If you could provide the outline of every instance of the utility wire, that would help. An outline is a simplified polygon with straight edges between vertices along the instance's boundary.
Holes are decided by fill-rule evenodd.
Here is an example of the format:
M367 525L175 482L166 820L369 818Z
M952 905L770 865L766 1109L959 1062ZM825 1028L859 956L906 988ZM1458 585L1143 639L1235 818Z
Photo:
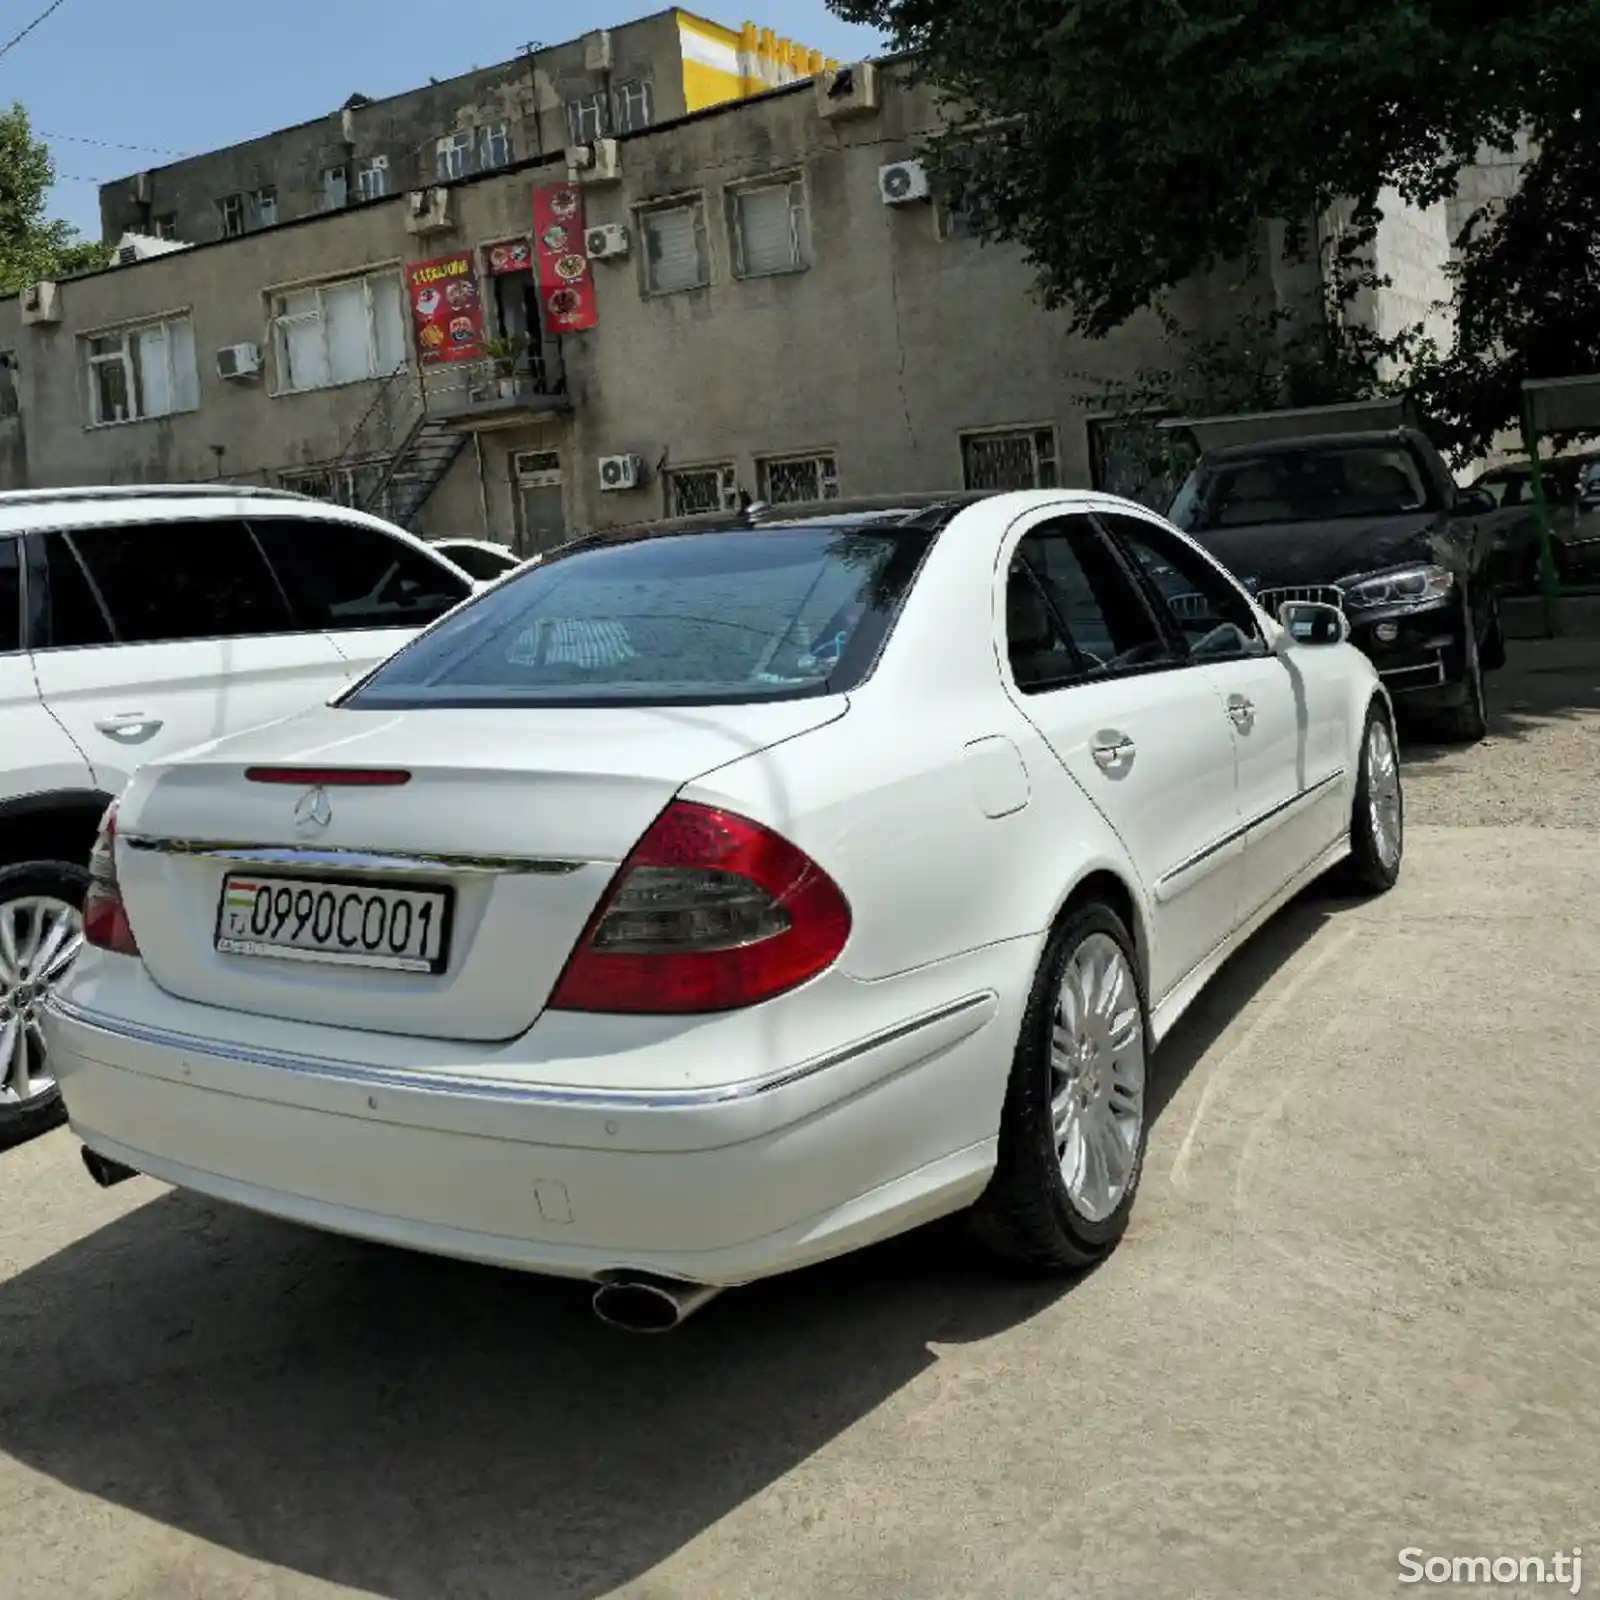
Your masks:
M63 4L66 0L52 0L51 4L43 12L0 48L0 59L8 54L11 50L44 22Z
M69 142L93 146L102 149L159 154L186 159L190 153L157 147L151 147L135 144L108 141L82 136L74 136L45 132L41 130L35 136L47 142Z

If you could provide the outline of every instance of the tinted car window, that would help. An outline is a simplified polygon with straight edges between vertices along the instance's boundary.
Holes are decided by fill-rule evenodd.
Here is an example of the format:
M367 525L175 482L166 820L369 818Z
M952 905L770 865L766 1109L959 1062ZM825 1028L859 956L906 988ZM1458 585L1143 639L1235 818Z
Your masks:
M421 627L437 619L467 596L471 586L440 562L377 529L349 523L282 518L257 519L255 530L304 627L336 631Z
M77 530L66 536L110 616L120 643L147 643L285 633L294 628L283 594L244 522L234 520L200 520Z
M1150 611L1088 518L1075 516L1030 531L1019 544L1008 581L1007 600L1008 653L1015 679L1020 687L1049 687L1066 681L1112 673L1165 656L1167 645ZM1041 609L1049 616L1048 632Z
M932 535L923 530L805 527L662 535L575 549L509 579L386 663L344 703L354 706L723 703L833 693L850 688L867 674Z
M1348 517L1394 515L1430 509L1432 499L1425 474L1408 449L1400 443L1319 446L1202 461L1180 491L1168 516L1187 532L1290 523L1331 521Z
M20 540L13 538L0 538L0 655L17 652L21 647L22 619L21 608L20 555Z
M1164 606L1173 633L1184 640L1189 655L1208 659L1259 653L1264 646L1255 613L1241 592L1187 545L1154 523L1123 513L1097 513L1145 575Z
M29 598L39 646L51 648L100 647L114 642L110 622L69 541L65 534L42 535L43 561L32 569L39 580Z

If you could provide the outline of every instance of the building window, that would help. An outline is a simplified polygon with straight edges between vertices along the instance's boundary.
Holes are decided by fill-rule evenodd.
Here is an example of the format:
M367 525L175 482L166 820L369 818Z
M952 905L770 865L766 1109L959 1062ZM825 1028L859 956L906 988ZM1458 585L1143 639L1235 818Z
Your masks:
M251 197L256 227L264 228L274 226L278 220L278 196L275 186L265 186L254 191Z
M799 180L792 180L735 191L731 201L736 273L741 277L759 277L801 270L806 264L807 247L804 187Z
M977 231L969 210L940 203L935 206L935 218L937 235L940 240L945 241L975 237Z
M567 103L567 112L571 142L575 145L590 145L606 135L606 103L604 95L599 92L571 99Z
M359 198L364 201L377 200L389 194L389 158L385 155L377 155L361 163L357 173L357 186Z
M471 169L474 138L471 130L459 130L438 139L436 146L436 169L439 182L449 182L466 177Z
M615 88L613 95L615 129L621 133L636 132L650 127L653 122L653 83L647 78L622 83Z
M407 361L405 302L399 277L393 273L353 278L274 296L273 324L279 393L298 392L387 376Z
M709 283L709 263L703 203L696 200L689 203L669 206L641 212L640 223L644 246L644 268L647 291L651 294L666 294L700 287Z
M509 124L501 123L493 125L479 127L476 131L476 150L477 170L481 172L491 171L509 165L513 159Z
M88 396L88 426L106 426L196 410L199 403L198 380L192 324L187 317L160 320L84 339Z
M390 491L385 481L390 463L389 457L377 457L349 464L335 464L278 474L278 483L284 490L353 509L367 510L381 516L389 515Z
M673 517L690 516L739 509L739 495L735 467L730 462L704 466L672 469L665 474L666 491L666 514Z
M322 201L322 209L331 211L344 208L348 202L348 169L343 163L323 170L321 175Z
M151 222L151 233L156 238L164 240L177 240L177 219L175 214L165 214L154 218Z
M232 194L222 197L217 203L220 220L222 237L229 238L241 236L245 231L245 213L243 196L239 194Z
M1056 443L1053 427L962 435L961 446L965 487L970 490L1004 490L1058 487Z
M758 464L761 498L768 503L793 503L837 499L839 493L835 457L831 454L766 459Z

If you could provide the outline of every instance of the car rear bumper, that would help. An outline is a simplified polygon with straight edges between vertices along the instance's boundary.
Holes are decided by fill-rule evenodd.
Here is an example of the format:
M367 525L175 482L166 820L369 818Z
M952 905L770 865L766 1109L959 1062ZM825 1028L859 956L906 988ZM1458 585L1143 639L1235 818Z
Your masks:
M591 1278L627 1268L721 1286L741 1283L865 1245L976 1200L992 1171L999 1112L1021 1002L1000 997L1027 991L1008 969L1027 970L1030 952L1005 945L947 965L944 998L809 1061L708 1087L615 1090L387 1069L262 1048L246 1048L57 1001L45 1024L73 1128L90 1148L150 1176L293 1221L405 1247L560 1275ZM906 998L926 1002L931 992L923 974Z

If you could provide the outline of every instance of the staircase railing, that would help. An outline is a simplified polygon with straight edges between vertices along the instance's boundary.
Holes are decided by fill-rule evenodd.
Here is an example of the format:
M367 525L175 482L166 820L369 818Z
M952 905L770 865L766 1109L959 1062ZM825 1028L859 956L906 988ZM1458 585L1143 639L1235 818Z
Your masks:
M353 469L362 464L377 467L376 480L365 494L359 495L361 510L377 510L398 462L424 419L424 397L420 379L408 362L402 362L382 381L369 406L358 421L336 463L338 469L351 469L352 482L358 478Z

